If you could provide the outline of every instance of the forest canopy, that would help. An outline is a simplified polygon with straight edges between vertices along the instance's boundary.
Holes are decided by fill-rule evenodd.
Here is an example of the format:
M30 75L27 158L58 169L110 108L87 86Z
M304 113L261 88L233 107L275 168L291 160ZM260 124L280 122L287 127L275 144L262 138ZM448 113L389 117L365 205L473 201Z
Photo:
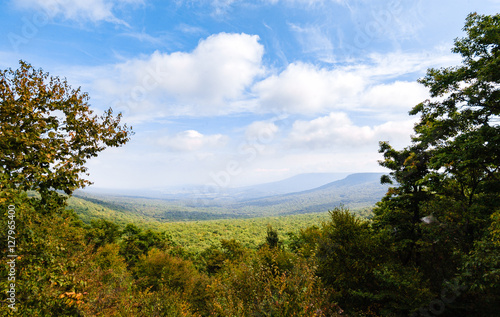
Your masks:
M289 233L287 243L273 226L266 226L266 235L257 247L248 247L233 239L224 239L196 253L188 252L166 233L143 228L136 224L119 225L105 219L96 219L85 225L58 197L57 190L71 194L73 190L89 183L79 176L86 171L84 163L107 146L120 146L128 141L131 130L108 110L101 118L92 114L86 94L70 88L66 81L51 77L23 62L18 70L2 70L0 90L0 202L1 206L0 241L15 241L15 247L2 246L3 255L11 255L11 264L0 266L0 312L4 315L16 313L27 316L401 316L500 316L500 121L500 15L487 16L473 13L468 16L464 27L465 37L456 39L453 52L462 55L462 63L454 67L429 70L419 82L429 89L432 98L415 106L409 113L420 116L410 145L398 151L385 141L379 144L384 159L379 163L390 171L380 181L392 184L384 198L374 207L372 219L363 219L341 206L330 211L326 221ZM37 191L39 195L28 195L27 191Z

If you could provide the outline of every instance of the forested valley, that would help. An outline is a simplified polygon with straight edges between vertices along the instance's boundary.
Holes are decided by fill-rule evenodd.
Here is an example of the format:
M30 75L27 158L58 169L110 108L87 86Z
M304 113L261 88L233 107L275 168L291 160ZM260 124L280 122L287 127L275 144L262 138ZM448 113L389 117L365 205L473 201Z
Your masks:
M122 146L134 135L131 128L120 123L121 117L110 110L98 117L89 109L88 96L57 77L52 77L22 61L18 70L0 71L0 186L2 261L0 268L0 315L5 316L385 316L500 316L500 15L489 16L469 14L464 29L466 37L455 40L453 52L461 55L462 63L455 67L429 70L419 82L429 89L432 98L415 106L409 113L418 117L411 144L399 151L386 142L380 142L381 165L389 171L380 181L390 186L384 197L373 207L353 210L341 205L319 213L282 215L269 213L265 218L221 219L192 222L154 222L153 216L123 216L110 205L92 205L90 201L71 196L75 191L88 185L85 163L106 148ZM81 211L93 208L103 214L94 217ZM195 239L182 240L175 232ZM78 203L87 205L87 209L77 210Z

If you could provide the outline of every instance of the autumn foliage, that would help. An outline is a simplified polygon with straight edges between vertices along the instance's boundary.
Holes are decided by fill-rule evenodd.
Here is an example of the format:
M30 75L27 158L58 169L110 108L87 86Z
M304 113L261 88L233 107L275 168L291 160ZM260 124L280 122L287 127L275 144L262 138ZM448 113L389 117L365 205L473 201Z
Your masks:
M430 89L432 99L415 106L411 113L420 116L411 145L399 151L386 142L381 142L380 150L384 158L380 163L390 171L381 181L393 184L385 197L375 206L371 219L362 218L341 206L330 211L328 221L288 233L289 239L285 244L277 230L267 226L267 234L258 247L250 248L233 239L223 240L198 252L188 252L165 233L143 228L138 224L119 225L104 219L83 223L75 212L66 208L66 198L76 189L89 183L80 176L86 172L85 162L108 146L120 146L128 141L131 130L108 110L100 118L90 110L87 95L69 87L66 81L51 77L23 62L18 70L2 70L0 85L0 241L7 241L9 235L15 235L16 311L8 307L9 265L0 265L0 315L26 316L396 316L500 316L500 108L500 15L486 16L470 14L465 25L466 37L456 40L454 51L463 57L463 63L457 67L430 70L420 82ZM12 252L5 242L1 247L5 260ZM15 216L9 213L9 206L15 206Z

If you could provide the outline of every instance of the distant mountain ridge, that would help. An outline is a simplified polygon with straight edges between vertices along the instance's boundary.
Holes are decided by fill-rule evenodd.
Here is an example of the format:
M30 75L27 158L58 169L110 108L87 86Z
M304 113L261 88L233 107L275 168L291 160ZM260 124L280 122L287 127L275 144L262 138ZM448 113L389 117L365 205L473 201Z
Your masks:
M118 211L122 214L130 214L160 221L204 220L213 219L242 218L299 214L328 211L340 205L348 207L354 210L373 207L387 192L388 186L380 184L381 173L358 173L349 175L345 178L324 184L318 187L297 192L263 196L255 196L255 192L249 194L230 197L210 196L183 195L179 198L162 199L158 198L90 193L78 191L75 196L93 203ZM295 180L306 179L312 175L296 177ZM261 187L272 186L272 182ZM225 195L230 195L226 191Z
M316 188L300 192L272 196L247 200L241 202L239 206L243 208L246 206L277 207L288 211L284 214L305 213L331 209L341 204L353 208L361 208L371 206L377 202L384 196L387 191L388 186L380 184L380 179L383 173L358 173L349 175L346 178L332 182Z
M381 176L385 173L354 173L356 174L351 174L344 178L324 185L312 190L320 190L328 188L337 187L348 186L352 186L361 184L366 183L380 183Z
M231 188L226 188L220 189L215 192L210 192L206 186L196 185L163 188L141 189L131 190L133 189L102 189L91 187L79 192L84 192L92 194L102 194L116 196L141 197L146 198L176 200L188 199L195 197L225 198L233 201L237 200L262 197L303 191L316 188L331 182L342 179L351 173L303 173L281 180L267 183Z
M305 174L300 174L278 181L267 183L236 188L228 189L227 194L240 199L245 199L262 197L292 193L310 190L335 181L342 179L351 173L303 173Z

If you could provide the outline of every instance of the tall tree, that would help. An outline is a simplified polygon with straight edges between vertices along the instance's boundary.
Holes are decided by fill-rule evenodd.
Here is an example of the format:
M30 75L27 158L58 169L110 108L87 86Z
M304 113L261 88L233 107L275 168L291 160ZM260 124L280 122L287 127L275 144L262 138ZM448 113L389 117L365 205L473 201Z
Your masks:
M429 89L431 98L415 106L409 114L421 116L415 127L411 145L402 150L395 150L387 142L382 142L380 150L384 155L381 165L390 169L390 175L382 178L382 182L396 182L375 210L374 227L384 230L388 237L386 242L399 257L400 263L407 267L415 267L438 295L446 281L455 278L458 273L457 267L465 267L466 276L480 267L482 276L489 276L485 281L470 283L464 286L493 290L492 281L498 280L497 250L486 243L484 237L491 233L492 214L498 214L500 203L500 15L489 16L472 13L467 17L464 29L465 37L456 39L452 52L462 55L462 63L454 67L428 70L426 76L418 81ZM483 304L470 304L466 311L475 311L482 305L486 306L499 297L490 293L480 299L477 292L471 302ZM446 310L452 315L457 315L451 305Z
M386 142L381 142L379 152L383 153L385 159L379 162L381 165L391 170L390 175L384 175L381 180L382 183L393 184L396 182L397 186L391 188L375 210L375 224L379 227L390 225L396 243L396 250L404 265L413 261L418 267L420 264L420 251L418 250L417 243L422 237L422 232L420 225L423 214L421 203L429 199L431 195L427 190L424 179L429 174L428 164L429 156L420 146L411 146L399 151L395 150Z
M410 114L422 116L415 128L416 135L412 141L430 153L430 168L439 181L433 189L451 198L462 211L463 224L469 238L469 242L476 238L481 229L486 227L491 214L500 203L498 192L500 188L500 31L500 15L489 16L474 14L468 15L464 29L466 37L455 40L455 45L452 51L461 55L463 59L461 66L437 69L429 69L426 76L419 81L429 89L432 98L414 107Z
M318 247L316 252L317 264L317 273L325 284L334 290L332 300L337 302L344 309L356 316L368 311L375 310L380 298L376 295L380 290L380 286L375 276L375 270L379 268L384 259L385 249L380 243L379 237L374 234L370 226L369 222L353 214L342 206L330 211L330 220L322 225L322 232L318 242Z
M266 243L269 248L273 249L278 247L281 245L281 241L279 239L278 232L274 229L273 229L271 225L268 225L267 228Z
M455 215L444 215L440 218L452 219L463 231L469 246L488 224L490 215L500 203L499 192L500 186L500 15L488 16L472 13L467 18L464 30L467 36L455 40L455 45L452 51L461 55L463 59L461 66L428 70L426 76L418 81L429 89L432 98L415 106L409 113L413 115L420 115L420 121L416 124L411 146L401 151L394 150L386 143L381 143L381 151L386 159L380 165L390 168L392 179L397 182L397 186L384 200L389 201L405 201L411 205L405 208L413 209L412 223L418 223L420 216L431 216L422 214L422 204L430 195L434 196L433 206L446 205ZM383 181L391 180L387 176ZM379 209L379 215L385 213Z
M50 76L41 70L37 70L21 60L18 70L7 69L0 72L0 189L9 188L38 191L42 196L42 201L58 190L70 194L75 190L91 183L81 176L88 170L84 165L89 158L94 157L108 146L114 147L122 145L128 141L132 131L127 125L120 126L121 114L114 117L111 107L101 116L96 116L90 108L88 94L71 88L65 79Z

